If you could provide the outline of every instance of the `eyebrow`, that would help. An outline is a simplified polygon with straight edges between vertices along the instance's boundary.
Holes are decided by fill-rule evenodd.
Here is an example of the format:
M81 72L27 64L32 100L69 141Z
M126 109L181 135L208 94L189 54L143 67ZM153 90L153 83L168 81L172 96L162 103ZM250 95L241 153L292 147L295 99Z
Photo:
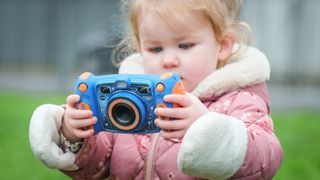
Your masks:
M182 41L186 39L195 39L199 38L195 35L189 34L187 35L181 36L174 39L176 41Z
M143 40L142 43L143 44L158 44L161 42L159 40L149 39L145 39L147 40Z
M191 34L183 34L185 35L181 35L173 39L173 41L178 42L188 39L195 39L199 38L195 35ZM143 44L160 44L161 42L161 40L149 39L145 39L147 40L143 40L142 43Z

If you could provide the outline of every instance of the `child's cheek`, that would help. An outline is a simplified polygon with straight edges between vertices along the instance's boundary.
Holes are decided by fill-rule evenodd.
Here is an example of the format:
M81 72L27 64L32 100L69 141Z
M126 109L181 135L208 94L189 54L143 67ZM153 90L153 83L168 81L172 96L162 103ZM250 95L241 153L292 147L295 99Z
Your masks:
M158 61L152 60L144 60L143 62L143 66L145 70L145 73L148 74L160 74L162 73L160 63L159 65Z
M197 84L196 85L193 81L193 79L192 79L186 78L188 79L184 79L183 81L185 89L187 92L192 92L195 88Z

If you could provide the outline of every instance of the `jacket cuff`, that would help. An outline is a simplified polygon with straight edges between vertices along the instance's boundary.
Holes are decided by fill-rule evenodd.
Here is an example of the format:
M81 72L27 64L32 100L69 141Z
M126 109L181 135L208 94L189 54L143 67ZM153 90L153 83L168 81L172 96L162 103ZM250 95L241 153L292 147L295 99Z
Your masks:
M178 165L180 170L186 174L193 176L214 179L227 179L236 173L240 168L244 160L246 154L248 141L247 138L247 131L243 122L235 118L214 112L211 112L201 117L191 125L185 135L180 148L178 156Z
M30 121L29 130L29 139L33 153L40 161L50 168L54 168L64 170L77 170L78 166L74 163L75 159L75 155L73 153L69 152L64 153L59 147L60 143L59 133L61 126L64 113L64 109L60 106L48 104L46 104L38 107L33 113L32 117Z

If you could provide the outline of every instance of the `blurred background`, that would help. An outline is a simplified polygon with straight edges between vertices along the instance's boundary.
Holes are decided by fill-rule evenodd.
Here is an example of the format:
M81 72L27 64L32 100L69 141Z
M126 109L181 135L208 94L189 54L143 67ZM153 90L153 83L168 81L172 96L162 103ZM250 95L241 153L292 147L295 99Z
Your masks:
M39 104L50 103L60 104L65 103L65 97L73 91L75 79L82 71L90 71L96 74L116 73L117 69L110 60L113 45L120 40L126 28L126 22L119 12L119 0L0 0L0 113L1 117L0 138L1 145L0 150L0 179L69 179L55 170L49 169L36 160L31 151L28 140L28 124L33 111ZM271 78L269 82L269 88L272 106L272 116L274 120L276 132L285 151L285 159L275 179L320 179L320 147L318 128L320 124L320 50L320 20L320 0L271 0L265 1L245 0L241 17L251 26L253 34L253 45L265 53L271 64Z

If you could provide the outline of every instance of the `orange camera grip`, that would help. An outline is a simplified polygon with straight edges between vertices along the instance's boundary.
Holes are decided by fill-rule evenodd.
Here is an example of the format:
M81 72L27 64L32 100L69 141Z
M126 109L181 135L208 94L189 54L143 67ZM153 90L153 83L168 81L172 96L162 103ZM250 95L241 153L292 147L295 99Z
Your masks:
M175 85L173 89L172 94L180 94L185 95L186 93L185 94L185 89L183 84L182 81L178 81ZM178 104L174 103L173 106L175 108L182 107Z
M185 94L185 89L183 84L182 81L178 81L173 88L172 93L173 94L180 94L185 95L186 93ZM170 117L163 117L159 116L157 117L161 120L168 120L166 121L170 120ZM175 103L173 103L173 108L176 108L181 107L179 104ZM157 107L167 108L165 107L168 107L164 104L158 104ZM168 129L167 130L163 130L168 132L172 130Z
M158 116L158 119L163 120L170 120L170 118L165 116ZM158 104L157 107L163 108L167 108L167 105L160 103L162 104Z
M89 105L86 103L79 103L78 105L78 109L85 110L91 110ZM83 128L83 130L94 129L93 125L91 125L91 126Z

